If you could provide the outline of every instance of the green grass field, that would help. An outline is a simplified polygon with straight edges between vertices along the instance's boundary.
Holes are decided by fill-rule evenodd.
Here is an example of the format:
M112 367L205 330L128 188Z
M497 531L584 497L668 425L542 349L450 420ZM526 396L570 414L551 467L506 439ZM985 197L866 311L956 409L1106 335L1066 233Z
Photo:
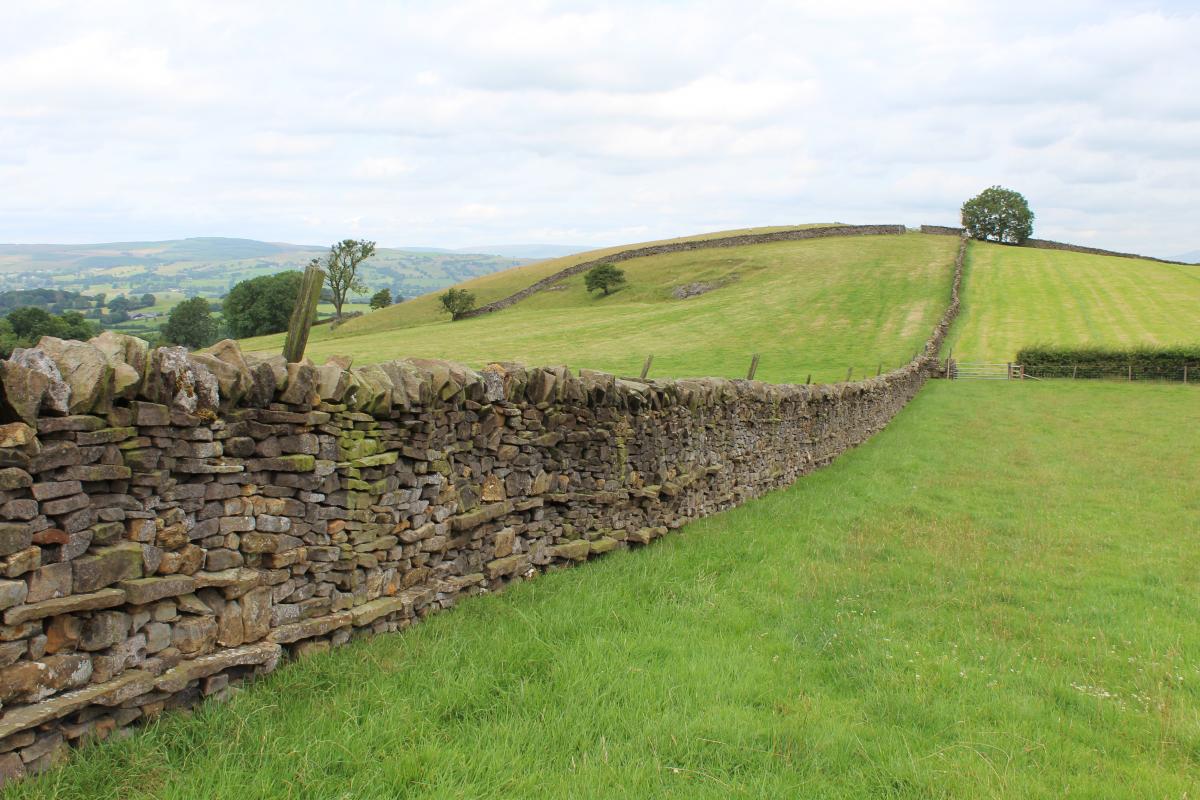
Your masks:
M1200 463L1200 407L1194 387L1064 383L982 384L934 382L882 433L829 467L759 501L686 527L650 547L536 579L498 596L475 598L400 635L377 637L285 668L222 706L207 704L192 716L172 715L126 739L90 748L47 776L7 788L9 798L346 798L459 797L892 798L1193 797L1200 786Z
M505 311L457 322L428 320L418 325L389 327L400 314L424 320L432 309L417 306L430 298L412 301L348 322L335 332L314 330L307 354L319 363L332 354L351 355L361 363L408 356L444 358L477 366L501 360L600 369L626 375L639 373L646 354L655 354L652 376L744 376L753 352L762 355L757 378L778 382L845 380L848 367L858 376L901 365L922 346L947 303L957 242L951 238L911 234L788 242L671 254L624 262L629 285L607 297L585 292L583 275L566 280L563 289L542 292ZM495 296L504 296L536 280L545 266L531 265L473 281L473 285L505 283ZM687 300L673 299L674 287L697 282L721 284L720 288ZM283 342L280 336L246 340L246 349L276 352ZM494 299L480 290L480 302Z
M1028 249L973 242L970 246L964 283L964 301L961 316L947 344L965 361L1011 361L1022 347L1038 344L1119 346L1191 344L1200 341L1200 267L1050 250Z

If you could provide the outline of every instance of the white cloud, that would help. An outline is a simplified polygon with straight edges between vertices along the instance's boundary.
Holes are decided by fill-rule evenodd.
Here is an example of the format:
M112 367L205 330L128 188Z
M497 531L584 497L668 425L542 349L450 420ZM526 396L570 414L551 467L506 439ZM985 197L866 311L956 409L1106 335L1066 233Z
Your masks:
M354 232L390 244L462 245L480 241L612 243L722 227L812 221L953 222L963 197L995 182L1025 191L1038 211L1038 235L1161 254L1196 249L1200 239L1191 217L1200 195L1199 16L1189 2L924 2L918 11L880 0L841 6L780 0L625 3L468 0L452 4L164 3L115 2L7 5L0 18L0 241L77 241L220 234L321 243Z

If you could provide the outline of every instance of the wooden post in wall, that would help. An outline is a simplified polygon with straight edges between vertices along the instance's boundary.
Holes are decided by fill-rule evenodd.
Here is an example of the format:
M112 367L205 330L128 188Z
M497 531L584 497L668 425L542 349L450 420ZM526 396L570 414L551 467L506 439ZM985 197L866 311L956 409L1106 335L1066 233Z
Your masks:
M325 279L325 273L314 261L306 267L302 280L301 289L290 319L283 351L283 355L288 363L295 363L302 360L311 328L315 319L317 306Z
M647 377L653 360L653 354L649 354L646 359L640 375L640 379L644 381Z
M849 367L848 370L846 378L846 382L850 382L852 377L853 367Z
M747 380L753 380L759 363L759 354L754 352L747 376Z
M810 372L806 378L805 385L807 385L811 384L812 375Z

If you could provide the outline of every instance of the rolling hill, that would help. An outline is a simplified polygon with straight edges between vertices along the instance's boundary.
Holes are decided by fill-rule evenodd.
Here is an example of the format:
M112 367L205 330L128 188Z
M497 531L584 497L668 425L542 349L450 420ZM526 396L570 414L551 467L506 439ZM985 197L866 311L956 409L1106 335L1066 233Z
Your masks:
M351 320L336 331L315 330L307 354L318 362L331 355L350 355L362 362L408 356L445 358L479 366L489 361L512 360L534 364L559 363L637 375L647 354L654 354L653 376L744 376L753 352L761 355L758 379L781 382L845 380L848 368L859 376L904 364L923 343L946 305L957 244L952 238L910 234L782 242L660 255L623 262L628 286L607 297L588 293L580 274L501 312L455 322L448 321L432 295ZM465 283L483 303L503 297L575 262L596 257L601 251L520 267ZM282 345L281 335L244 341L246 349L269 352ZM702 293L682 299L689 291Z
M1191 344L1200 341L1200 267L1055 250L1029 249L971 241L966 262L962 311L947 343L957 357L970 361L1011 361L1020 348L1037 344L1118 346Z

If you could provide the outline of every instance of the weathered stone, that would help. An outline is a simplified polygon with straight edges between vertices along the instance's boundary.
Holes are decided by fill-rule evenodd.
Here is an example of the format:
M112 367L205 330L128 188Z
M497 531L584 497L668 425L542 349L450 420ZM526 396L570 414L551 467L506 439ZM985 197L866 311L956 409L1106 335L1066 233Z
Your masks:
M79 481L67 480L65 481L54 481L32 484L31 489L34 498L39 501L50 500L76 494L82 492L82 486Z
M0 609L7 609L26 602L28 591L28 587L25 581L15 580L0 580Z
M124 640L129 632L130 624L130 615L120 611L110 610L97 612L84 622L82 628L78 646L82 649L90 651L101 650L116 644Z
M318 389L318 374L316 368L310 365L299 363L289 363L286 368L287 372L286 384L280 397L281 402L298 405L313 405L320 400Z
M173 643L182 653L187 654L210 650L216 642L217 630L217 624L214 617L190 617L184 618L175 623L172 637Z
M7 703L14 700L34 702L56 692L85 685L92 675L92 661L85 655L52 655L38 661L22 662L0 671L0 702Z
M326 634L339 628L353 624L353 617L351 611L344 611L310 619L293 624L280 626L271 631L268 637L269 641L282 644L294 642L303 639Z
M73 577L71 564L67 562L45 565L31 572L26 578L28 585L28 594L23 602L36 603L55 598L68 596L71 592Z
M7 407L10 417L15 416L29 425L36 425L37 417L50 382L50 377L13 361L2 361L0 365L0 387L4 388L0 396L0 407Z
M592 552L592 547L586 539L578 539L573 542L566 542L561 545L555 545L546 550L552 557L570 559L573 561L581 561L587 558L589 553Z
M601 537L590 542L590 553L597 554L608 552L614 549L618 546L618 542L614 538L608 537Z
M69 414L70 389L55 361L46 353L40 349L32 348L19 348L13 351L9 363L39 374L46 380L40 396L39 409L52 414ZM32 398L31 394L37 392L35 382L21 388L19 380L13 388L21 394L18 402L24 409ZM22 419L32 425L36 423L22 415ZM4 387L8 392L8 384L6 380Z
M31 520L38 515L38 502L30 498L22 498L20 499L14 499L0 505L0 518L11 520Z
M35 429L22 422L14 422L0 425L0 448L20 450L35 454L40 448L40 444L37 439Z
M353 608L351 612L353 625L357 627L369 624L383 617L394 613L401 612L408 614L412 613L411 602L406 596L392 596L378 599Z
M93 346L87 343L44 336L38 342L36 349L42 351L53 360L70 390L68 410L71 414L89 413L94 410L107 410L110 400L112 370L103 354Z
M258 665L267 665L270 669L277 662L281 653L281 646L273 643L258 643L235 648L211 655L205 655L183 663L163 673L155 682L155 688L163 692L177 692L182 690L192 681L212 675L235 666Z
M133 423L138 426L154 426L158 427L170 425L170 410L167 405L156 403L140 401L136 401L129 404L133 417Z
M18 578L41 566L41 548L37 546L31 546L0 559L0 574L8 578Z
M70 614L63 614L52 617L46 627L47 644L46 649L48 653L57 653L67 650L75 650L82 634L83 624L83 618Z
M143 561L142 548L138 543L129 542L113 546L100 548L92 554L75 559L73 563L73 590L77 593L89 593L111 585L121 580L142 576Z
M33 533L30 524L26 522L0 522L0 556L6 556L28 547L32 544Z
M530 567L530 557L525 554L519 554L493 560L487 563L485 571L489 579L494 579L498 577L515 573L522 573Z
M21 708L6 710L0 720L0 739L63 717L94 703L104 704L109 698L120 696L132 685L142 690L131 696L143 695L150 687L145 685L147 673L139 671L129 671L106 683L93 685Z
M166 598L192 593L196 587L196 582L194 578L188 575L172 575L168 576L123 580L117 584L118 588L126 592L127 602L139 605L151 603Z
M246 553L273 553L287 551L302 546L303 541L294 536L283 534L276 534L253 531L244 533L241 537L241 550Z
M151 352L146 377L142 391L146 398L186 414L214 413L219 403L219 392L217 379L203 363L190 359L187 350L182 347L160 347Z
M96 592L85 594L75 594L65 597L11 607L4 614L4 624L9 625L17 625L29 621L66 613L107 608L119 605L125 601L125 593L117 589L104 589Z

